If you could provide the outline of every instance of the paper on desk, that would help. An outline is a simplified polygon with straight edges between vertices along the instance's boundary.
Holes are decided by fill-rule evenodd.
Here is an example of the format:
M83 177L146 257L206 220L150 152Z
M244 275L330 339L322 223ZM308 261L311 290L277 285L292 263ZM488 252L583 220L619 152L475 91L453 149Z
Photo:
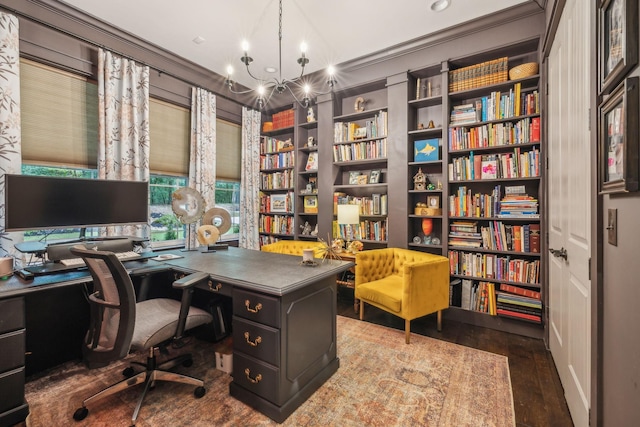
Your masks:
M158 261L172 260L173 259L183 258L183 256L174 254L164 254L151 258L152 259Z

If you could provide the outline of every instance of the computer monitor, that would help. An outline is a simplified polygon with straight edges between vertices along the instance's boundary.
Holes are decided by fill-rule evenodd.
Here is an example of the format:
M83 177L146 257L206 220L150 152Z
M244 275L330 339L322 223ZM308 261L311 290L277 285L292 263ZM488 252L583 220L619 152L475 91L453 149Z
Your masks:
M13 231L39 229L89 227L132 224L147 224L149 220L149 182L39 176L6 174L4 178L5 182L5 231Z

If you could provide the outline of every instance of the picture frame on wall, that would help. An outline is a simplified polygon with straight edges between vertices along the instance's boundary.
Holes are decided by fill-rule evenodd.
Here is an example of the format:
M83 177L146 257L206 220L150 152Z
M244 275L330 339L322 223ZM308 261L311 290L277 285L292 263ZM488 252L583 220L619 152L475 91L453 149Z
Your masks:
M598 143L599 187L600 194L637 191L639 187L639 134L639 89L640 77L631 77L625 79L599 107L599 127L600 131Z
M609 93L638 62L638 0L601 0L598 10L599 64L600 88L601 94Z

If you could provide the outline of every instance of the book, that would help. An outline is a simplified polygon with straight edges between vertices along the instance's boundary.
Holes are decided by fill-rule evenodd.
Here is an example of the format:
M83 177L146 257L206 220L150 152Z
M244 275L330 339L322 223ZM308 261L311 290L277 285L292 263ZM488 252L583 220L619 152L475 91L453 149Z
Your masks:
M540 224L529 224L529 240L530 252L536 253L540 253Z
M436 161L440 159L439 152L439 139L428 139L426 140L418 140L414 141L414 162Z
M318 168L318 153L316 152L310 152L308 156L307 161L305 168L306 171L317 170Z
M510 293L527 297L534 298L539 300L541 296L539 292L523 288L508 284L500 284L500 291L502 291Z
M531 127L530 142L539 142L540 140L540 117L535 117L531 119Z
M497 314L502 316L515 318L527 320L538 323L541 323L541 317L530 314L517 312L516 311L501 309L503 308L497 308Z
M449 306L461 307L462 301L462 283L461 279L454 279L450 281L449 300Z

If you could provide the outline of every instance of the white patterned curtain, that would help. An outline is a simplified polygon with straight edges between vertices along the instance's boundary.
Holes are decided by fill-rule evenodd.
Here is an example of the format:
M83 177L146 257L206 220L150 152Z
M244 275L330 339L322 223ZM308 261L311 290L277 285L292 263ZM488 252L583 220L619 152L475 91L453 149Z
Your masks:
M100 179L143 181L149 181L149 67L136 64L134 61L116 55L100 48L99 53L98 76L99 116L98 175ZM109 235L126 235L142 237L148 237L148 227L139 226L126 226L108 227L105 233Z
M260 203L259 199L260 177L260 133L261 115L259 111L243 107L242 114L242 145L241 168L241 181L240 196L242 207L240 211L240 224L239 247L258 250L260 248L258 228L259 224L259 213Z
M14 245L23 242L23 232L5 232L4 178L6 174L21 174L21 127L20 104L19 34L19 25L17 16L0 12L0 218L1 252L2 256L11 256L18 259L19 255L16 251Z
M208 209L215 207L216 165L216 99L215 95L201 88L194 88L192 90L191 113L190 162L189 169L189 187L195 189L202 195ZM196 232L197 222L188 226L191 230L186 234L189 241L185 241L186 248L194 248L196 244Z

